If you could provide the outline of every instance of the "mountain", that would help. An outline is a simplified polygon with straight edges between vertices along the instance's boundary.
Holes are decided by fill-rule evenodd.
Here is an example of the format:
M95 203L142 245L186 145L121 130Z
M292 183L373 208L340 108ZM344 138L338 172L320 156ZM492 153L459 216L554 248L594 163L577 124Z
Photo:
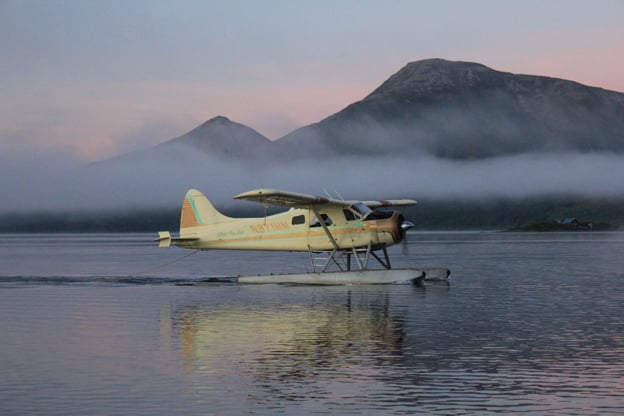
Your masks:
M336 156L434 156L440 159L480 159L528 153L595 152L624 153L624 94L557 78L531 75L520 75L494 70L478 63L429 59L409 63L363 99L318 122L301 128L273 142L251 128L218 115L187 133L148 150L121 156L114 160L163 158L184 161L190 153L210 155L224 161L240 161L250 165L278 159L283 161Z
M624 94L584 85L571 81L534 75L518 75L494 70L478 63L456 62L439 59L429 59L408 64L362 100L319 122L296 130L274 143L284 152L299 157L322 154L363 155L429 155L449 159L476 159L532 152L584 152L603 151L624 153Z
M274 142L252 129L219 116L178 137L151 148L99 163L97 169L88 169L76 175L89 190L89 198L81 198L79 192L69 192L62 202L71 198L76 207L87 204L99 208L124 206L176 206L189 187L205 189L216 202L229 203L231 195L254 188L271 187L310 193L334 190L360 198L403 197L445 199L541 196L545 195L624 196L624 168L624 94L554 78L506 73L475 63L431 59L409 63L361 100L314 124L303 127Z
M185 163L189 160L207 159L211 157L225 162L230 161L241 161L262 160L269 152L271 141L267 138L250 127L234 122L223 116L216 116L181 136L169 140L146 150L141 150L122 155L97 163L98 166L127 165L133 163L156 162L160 163L164 161Z
M177 138L172 139L160 145L164 150L181 144L195 148L209 154L228 159L245 159L258 156L258 154L266 152L271 141L267 138L251 128L241 124L230 121L227 117L218 116L209 120L185 134Z

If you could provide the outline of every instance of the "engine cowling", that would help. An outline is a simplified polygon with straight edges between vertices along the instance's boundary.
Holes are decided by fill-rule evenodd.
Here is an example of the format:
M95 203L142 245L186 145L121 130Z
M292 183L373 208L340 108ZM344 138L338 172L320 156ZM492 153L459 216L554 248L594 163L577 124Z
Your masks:
M382 213L376 213L376 218L372 220L376 222L378 232L389 232L392 236L392 243L395 244L399 243L404 239L406 231L415 226L412 222L405 220L404 216L399 211L392 211L394 212Z

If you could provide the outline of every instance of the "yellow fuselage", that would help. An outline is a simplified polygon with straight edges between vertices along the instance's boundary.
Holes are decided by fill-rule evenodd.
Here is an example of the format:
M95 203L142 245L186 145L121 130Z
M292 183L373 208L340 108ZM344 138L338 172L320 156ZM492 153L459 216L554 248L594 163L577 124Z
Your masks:
M181 247L197 249L219 249L301 251L346 250L359 247L367 247L370 243L373 248L390 246L400 241L402 237L398 224L398 213L394 213L391 217L377 220L363 220L350 215L335 207L329 209L319 209L319 213L324 219L325 227L316 220L316 214L310 209L294 208L282 213L258 218L229 218L225 222L218 221L206 224L192 223L180 228L180 237L184 240L174 243Z

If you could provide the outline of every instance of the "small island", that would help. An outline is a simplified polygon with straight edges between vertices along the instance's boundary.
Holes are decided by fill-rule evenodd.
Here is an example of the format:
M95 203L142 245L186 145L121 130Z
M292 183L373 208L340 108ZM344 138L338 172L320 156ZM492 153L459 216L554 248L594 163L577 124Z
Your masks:
M555 221L536 223L532 223L524 226L507 229L507 231L548 232L580 231L613 231L618 229L619 227L611 224L589 221L580 221L572 217L570 218L566 218L559 221Z

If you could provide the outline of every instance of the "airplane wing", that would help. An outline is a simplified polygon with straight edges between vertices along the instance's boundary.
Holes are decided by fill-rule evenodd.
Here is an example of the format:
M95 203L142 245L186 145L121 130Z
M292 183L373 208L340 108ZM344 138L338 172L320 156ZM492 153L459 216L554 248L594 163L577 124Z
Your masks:
M360 201L344 201L320 196L282 191L274 189L257 189L237 195L234 199L247 200L267 204L290 207L295 207L300 208L323 204L334 204L342 206L349 206ZM400 200L389 200L361 201L365 205L373 209L375 208L397 206L407 206L417 204L416 200L402 199Z
M235 199L246 200L267 204L290 207L308 207L312 205L326 204L332 202L339 202L343 205L343 202L320 196L282 191L274 189L259 189L240 194L234 197Z

